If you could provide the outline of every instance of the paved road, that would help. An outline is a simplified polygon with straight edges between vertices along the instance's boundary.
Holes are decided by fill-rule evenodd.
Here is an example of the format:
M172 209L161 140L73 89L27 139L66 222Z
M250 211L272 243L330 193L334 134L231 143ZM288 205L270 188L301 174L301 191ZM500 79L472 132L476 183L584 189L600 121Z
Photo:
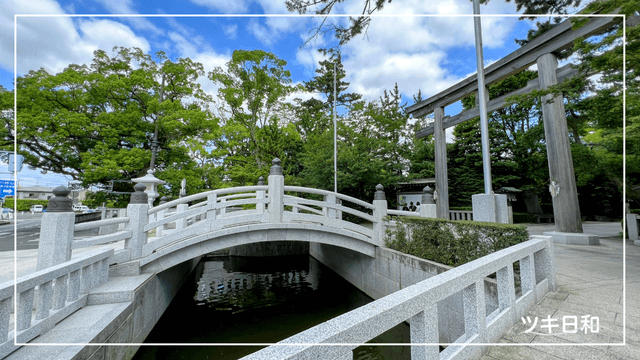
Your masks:
M22 250L37 249L40 230L40 225L43 213L33 214L26 212L24 214L18 213L12 221L8 224L0 226L0 252L9 251L13 251L15 245L14 240L16 241L18 250ZM14 234L14 231L17 227L17 238ZM15 223L17 220L17 226Z
M14 220L10 221L10 224L0 225L0 252L14 251L16 242L18 250L27 250L38 249L38 245L41 227L42 213L32 214L28 212L18 213ZM76 232L76 236L91 235L97 234L97 229ZM17 236L14 236L14 225L17 229ZM17 225L14 224L17 219Z

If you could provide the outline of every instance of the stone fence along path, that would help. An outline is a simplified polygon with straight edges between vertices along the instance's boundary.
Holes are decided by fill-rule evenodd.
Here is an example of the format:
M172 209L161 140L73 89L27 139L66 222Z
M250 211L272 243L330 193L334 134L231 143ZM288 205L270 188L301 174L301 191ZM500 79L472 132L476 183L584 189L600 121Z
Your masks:
M93 306L108 309L113 322L101 328L98 321L90 330L97 335L82 343L116 339L117 328L131 327L130 334L116 342L141 342L167 306L184 277L201 256L210 252L245 244L273 241L306 241L350 250L369 258L376 258L376 248L383 246L387 215L435 217L436 213L432 198L425 188L420 212L388 210L383 186L378 184L372 203L329 191L285 185L279 159L275 159L266 185L260 180L257 185L214 190L188 196L150 208L143 184L137 184L128 207L117 212L118 217L76 224L68 188L57 188L42 221L36 272L19 278L0 285L0 358L21 353L20 345L33 340L52 338L56 325L71 314L86 313ZM463 293L465 334L440 354L440 358L464 358L478 353L479 347L461 345L489 342L496 339L549 291L554 289L553 250L551 238L543 236L490 255L423 281L378 300L371 304L304 332L285 342L322 343L350 343L367 341L381 332L404 321L411 321L412 343L438 343L438 315L433 305L455 293ZM268 348L250 358L270 359L303 358L311 354L320 354L329 347L306 345L302 347L286 347L287 357L279 357L283 347ZM498 310L485 314L484 280L491 273L497 274ZM412 351L414 360L437 354L437 346L416 346ZM514 289L514 262L519 264L522 294L518 299ZM350 347L334 346L329 352L337 358L350 358ZM81 356L93 353L89 347L70 346L65 352ZM78 237L74 232L101 228L98 236ZM344 219L357 217L370 225L364 226ZM87 338L80 330L78 338ZM27 347L32 354L37 347ZM130 318L125 314L140 314Z

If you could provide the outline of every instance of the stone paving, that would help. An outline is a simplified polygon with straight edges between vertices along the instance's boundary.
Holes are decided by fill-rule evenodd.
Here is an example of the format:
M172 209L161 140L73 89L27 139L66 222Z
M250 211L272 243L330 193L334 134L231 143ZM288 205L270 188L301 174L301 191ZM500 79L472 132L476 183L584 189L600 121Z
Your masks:
M605 223L585 222L583 231L601 236L600 246L569 245L555 244L557 290L549 293L528 314L532 322L525 324L520 321L501 337L500 343L516 345L494 346L482 357L483 360L502 359L640 359L640 273L640 247L634 246L632 241L626 240L626 285L623 293L623 241L619 234L621 230L620 223ZM576 333L568 333L574 327L567 324L567 333L563 333L563 316L577 316L579 327L581 316L599 317L599 329L597 333L580 331ZM531 234L538 234L554 229L552 225L528 225ZM541 328L542 320L550 317L557 320L558 328L553 328L551 335L548 328ZM525 333L534 323L535 316L539 319L532 333ZM626 325L626 344L623 345L623 324ZM623 323L623 311L626 304L626 324Z

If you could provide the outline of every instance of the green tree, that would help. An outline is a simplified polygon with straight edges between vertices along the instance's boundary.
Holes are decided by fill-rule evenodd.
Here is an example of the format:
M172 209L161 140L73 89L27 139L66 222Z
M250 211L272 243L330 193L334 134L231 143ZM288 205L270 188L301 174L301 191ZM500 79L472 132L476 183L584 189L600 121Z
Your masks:
M318 92L324 94L326 98L325 106L330 111L333 105L335 96L336 102L336 106L348 106L361 99L363 95L354 93L346 93L349 84L343 80L347 76L343 66L340 52L334 49L327 50L325 49L319 49L319 52L325 55L331 55L328 59L320 61L319 66L315 71L317 75L309 81L304 83L307 91L312 92ZM337 96L334 93L334 72L335 74L335 85Z
M17 132L18 151L25 155L25 164L42 169L68 175L87 184L104 184L113 179L130 179L143 175L148 169L154 132L158 127L159 150L156 168L161 179L164 170L171 171L194 165L182 140L196 135L203 139L214 138L218 127L217 121L208 110L209 99L197 83L198 77L204 74L202 65L187 58L172 61L159 51L154 58L139 49L114 48L113 57L101 50L96 51L91 65L70 65L58 74L50 74L42 68L17 79L16 89L18 97ZM13 141L14 133L5 127L1 139ZM163 92L163 102L159 100Z
M223 135L213 142L215 149L212 154L223 166L231 180L230 185L241 185L255 183L259 176L267 176L273 157L280 157L286 170L296 169L288 164L293 150L297 147L300 137L295 126L290 126L288 119L293 111L290 105L284 102L285 97L297 89L291 85L290 72L285 69L286 62L275 55L261 50L235 50L225 69L219 67L209 73L209 79L220 86L219 95L223 105L224 123L222 130Z

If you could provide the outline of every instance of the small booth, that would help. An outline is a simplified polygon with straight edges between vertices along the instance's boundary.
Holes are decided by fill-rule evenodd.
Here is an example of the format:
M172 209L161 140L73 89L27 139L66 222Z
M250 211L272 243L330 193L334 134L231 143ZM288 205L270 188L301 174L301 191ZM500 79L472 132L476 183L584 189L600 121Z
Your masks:
M397 210L412 211L416 211L422 200L423 190L425 186L435 187L435 178L427 178L423 179L415 179L404 182L400 182L396 184L397 192Z
M522 193L522 190L517 189L512 187L502 187L494 192L500 194L504 194L507 196L508 214L508 223L513 225L513 203L518 200L516 194Z

